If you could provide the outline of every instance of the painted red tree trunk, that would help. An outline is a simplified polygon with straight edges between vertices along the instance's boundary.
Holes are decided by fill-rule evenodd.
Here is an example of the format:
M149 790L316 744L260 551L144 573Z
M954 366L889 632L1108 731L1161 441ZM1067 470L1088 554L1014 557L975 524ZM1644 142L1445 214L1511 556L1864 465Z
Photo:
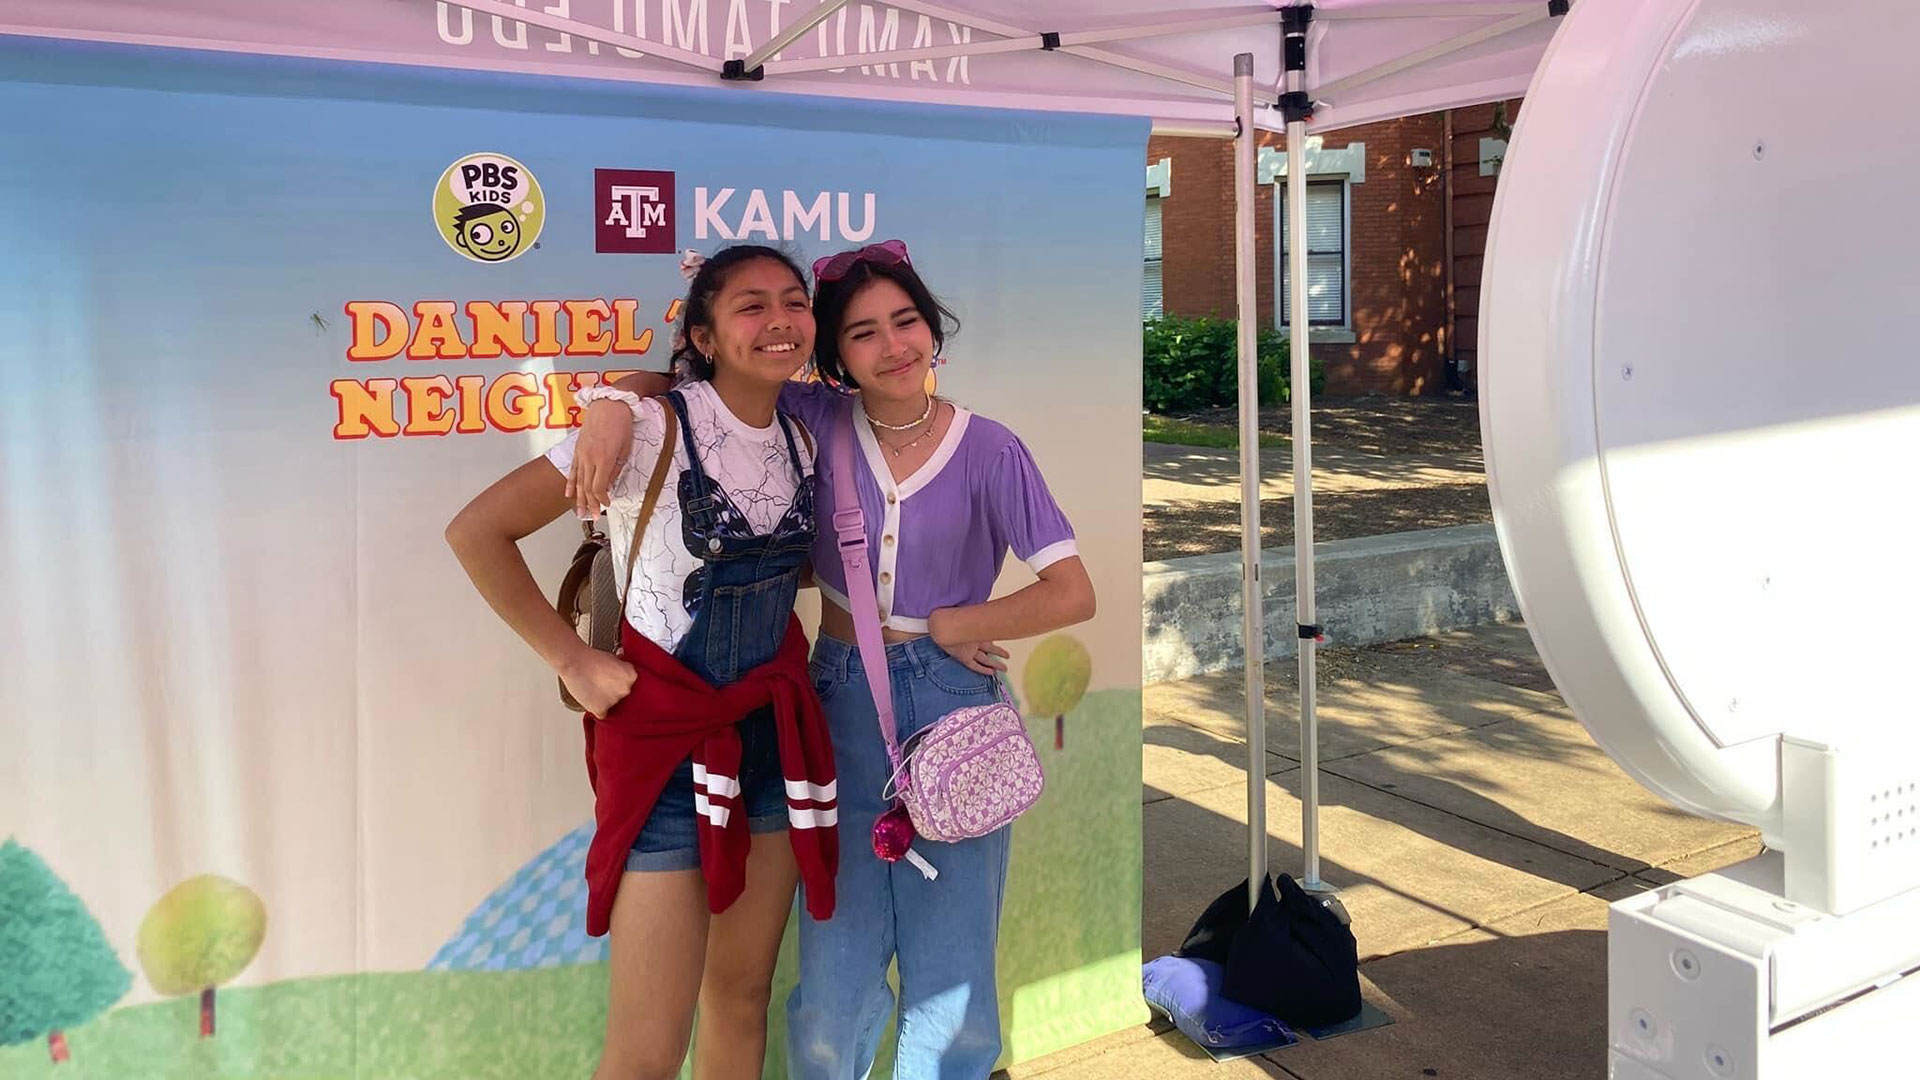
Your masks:
M1063 750L1064 742L1064 715L1056 716L1056 750Z
M69 1062L70 1058L70 1051L63 1032L56 1030L48 1034L49 1051L52 1061L57 1064Z
M200 1001L200 1034L202 1038L210 1038L215 1036L215 988L209 987L202 990Z

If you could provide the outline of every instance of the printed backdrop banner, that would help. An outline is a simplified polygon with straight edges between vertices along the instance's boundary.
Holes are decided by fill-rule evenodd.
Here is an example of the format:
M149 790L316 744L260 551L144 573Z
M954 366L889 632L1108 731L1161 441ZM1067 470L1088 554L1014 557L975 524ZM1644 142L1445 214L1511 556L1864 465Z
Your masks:
M552 675L482 604L441 540L446 521L483 486L559 440L577 417L571 394L612 372L664 367L684 252L745 240L785 244L803 258L895 236L961 319L940 390L1021 433L1077 527L1102 614L1066 636L1016 645L1011 678L1050 773L1046 799L1018 825L1000 958L1007 1061L1025 1060L1145 1019L1140 994L1139 330L1144 121L740 96L609 83L0 37L0 596L0 1076L582 1077L592 1069L604 1017L605 941L584 936L583 856L591 819L578 719L559 705ZM579 535L564 519L522 545L550 596ZM795 977L790 939L776 1001ZM1013 563L1001 588L1031 579Z

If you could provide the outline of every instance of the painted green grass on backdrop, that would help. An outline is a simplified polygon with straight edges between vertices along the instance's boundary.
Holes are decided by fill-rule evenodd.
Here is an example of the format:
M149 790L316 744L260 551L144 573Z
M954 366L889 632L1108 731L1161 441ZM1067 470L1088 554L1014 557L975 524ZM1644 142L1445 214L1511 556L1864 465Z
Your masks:
M196 997L121 1008L67 1034L73 1060L55 1067L43 1041L0 1049L0 1075L12 1080L238 1080L369 1080L375 1078L494 1080L587 1076L595 1066L604 1023L606 968L595 964L511 972L399 972L311 979L220 990L218 1035L202 1041ZM1048 777L1044 799L1016 827L1000 952L1001 1006L1008 1062L1029 1060L1146 1020L1139 984L1140 867L1140 694L1136 691L1091 692L1068 720L1071 736L1064 752L1052 749L1053 717L1028 719ZM790 932L776 976L768 1045L785 1045L784 1001L797 976L797 950ZM786 1075L776 1057L767 1065L768 1080ZM893 1056L888 1048L875 1068L882 1074Z
M200 1080L247 1077L305 1080L363 1077L467 1077L476 1080L524 1080L531 1077L591 1075L604 1021L605 967L577 966L518 972L433 972L373 973L222 990L217 1037L200 1039L197 997L118 1009L68 1034L72 1061L53 1066L43 1043L0 1050L0 1074L12 1080L43 1076L57 1080Z

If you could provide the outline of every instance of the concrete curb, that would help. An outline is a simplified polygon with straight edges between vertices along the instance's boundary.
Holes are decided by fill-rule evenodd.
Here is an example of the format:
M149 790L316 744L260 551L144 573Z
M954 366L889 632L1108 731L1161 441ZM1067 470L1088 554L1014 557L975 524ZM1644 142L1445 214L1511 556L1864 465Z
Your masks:
M1332 644L1353 645L1398 640L1518 618L1518 606L1504 568L1493 525L1474 525L1335 541L1316 545L1318 617ZM1242 667L1240 556L1232 552L1144 564L1143 682L1147 684ZM1295 656L1294 560L1291 548L1264 551L1261 566L1266 624L1264 652L1269 661Z

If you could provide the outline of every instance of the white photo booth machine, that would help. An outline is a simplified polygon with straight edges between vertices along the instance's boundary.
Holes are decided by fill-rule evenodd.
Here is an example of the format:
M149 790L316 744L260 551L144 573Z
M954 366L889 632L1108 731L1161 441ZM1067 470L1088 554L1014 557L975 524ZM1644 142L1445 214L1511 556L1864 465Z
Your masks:
M1912 568L1919 520L1920 368L1909 349L1920 227L1910 210L1920 133L1911 105L1920 77L1904 49L1920 32L1920 8L1899 2L1804 4L1764 0L1583 0L1566 20L1536 75L1503 168L1483 282L1481 396L1489 477L1504 555L1532 634L1554 679L1596 740L1638 781L1688 810L1756 826L1766 846L1759 858L1614 904L1609 937L1610 1075L1617 1080L1914 1076L1911 1036L1920 1000L1920 714L1911 678L1920 594Z
M1482 285L1479 391L1492 502L1506 564L1539 653L1571 706L1599 744L1638 781L1688 811L1756 826L1765 845L1758 858L1614 904L1609 927L1609 1073L1613 1080L1785 1080L1912 1075L1909 1032L1920 1016L1920 716L1908 669L1920 622L1920 475L1920 367L1907 348L1920 278L1920 224L1908 210L1920 153L1920 121L1905 106L1920 89L1920 74L1900 51L1920 34L1920 8L1896 2L1808 5L1769 0L1589 0L1548 6L1562 20L1533 80L1501 175ZM1311 468L1305 327L1292 328L1305 884L1325 891L1318 872ZM1257 415L1253 395L1252 145L1243 137L1237 167L1247 642L1264 641L1258 594ZM1308 85L1311 14L1289 16L1283 96L1290 161L1304 160L1305 114L1396 67ZM1260 667L1247 667L1250 759L1264 754ZM1251 874L1265 872L1263 798L1250 771ZM1292 245L1292 312L1307 310L1305 245ZM1407 57L1411 65L1484 42L1459 38ZM1287 213L1303 221L1305 184L1292 184ZM1371 15L1407 15L1383 3Z

